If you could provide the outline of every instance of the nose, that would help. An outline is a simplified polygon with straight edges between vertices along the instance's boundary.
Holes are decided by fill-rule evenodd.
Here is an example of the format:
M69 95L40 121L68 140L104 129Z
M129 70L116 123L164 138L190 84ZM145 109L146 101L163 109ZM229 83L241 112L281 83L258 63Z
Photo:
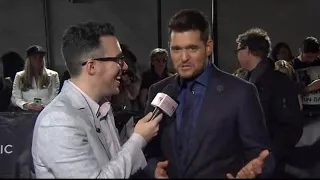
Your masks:
M189 60L190 58L190 57L187 51L185 51L185 50L181 52L181 60L184 62Z

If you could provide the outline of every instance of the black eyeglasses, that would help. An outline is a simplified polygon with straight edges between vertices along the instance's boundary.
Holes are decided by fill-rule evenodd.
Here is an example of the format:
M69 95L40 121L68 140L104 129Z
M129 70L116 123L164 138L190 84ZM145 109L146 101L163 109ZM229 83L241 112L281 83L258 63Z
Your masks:
M120 56L118 57L109 57L95 58L92 60L102 61L106 61L104 62L109 61L115 62L122 68L124 65L125 60L124 62L124 56ZM81 64L82 66L86 65L88 61L84 62Z

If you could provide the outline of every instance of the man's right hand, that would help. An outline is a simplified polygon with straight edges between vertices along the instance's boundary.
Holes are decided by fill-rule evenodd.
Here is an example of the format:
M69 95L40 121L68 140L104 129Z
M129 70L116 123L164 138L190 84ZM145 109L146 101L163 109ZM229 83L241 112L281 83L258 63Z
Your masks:
M157 135L159 128L159 123L162 119L163 115L161 114L157 116L157 117L152 120L151 121L152 113L150 112L144 117L138 121L134 129L134 133L136 133L142 136L148 142L155 136Z
M169 178L167 174L167 171L168 161L162 161L164 162L160 162L158 163L154 173L155 174L155 178L158 179L167 179Z
M316 79L318 80L315 80L306 87L305 89L307 92L308 93L309 93L313 91L319 90L320 88L320 79Z

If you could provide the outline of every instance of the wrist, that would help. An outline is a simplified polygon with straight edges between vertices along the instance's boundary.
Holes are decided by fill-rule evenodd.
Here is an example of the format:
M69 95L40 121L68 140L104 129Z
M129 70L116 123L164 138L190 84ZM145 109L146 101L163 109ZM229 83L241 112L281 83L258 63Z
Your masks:
M131 139L133 139L138 145L139 143L139 145L141 148L142 149L147 145L147 141L143 136L138 133L134 132L133 134L132 132Z

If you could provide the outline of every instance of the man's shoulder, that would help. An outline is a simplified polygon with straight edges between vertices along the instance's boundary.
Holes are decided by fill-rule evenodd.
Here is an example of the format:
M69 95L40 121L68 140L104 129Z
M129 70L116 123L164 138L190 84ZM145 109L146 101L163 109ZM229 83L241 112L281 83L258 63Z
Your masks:
M229 73L224 71L217 68L215 74L212 74L213 77L216 78L225 85L228 86L236 87L253 86L253 84L245 80L235 76ZM152 89L161 90L167 85L175 82L176 80L177 82L178 74L175 74L162 80L152 85Z
M150 89L157 90L163 90L164 87L169 84L173 83L178 76L176 73L175 75L173 75L161 80L158 82L152 85Z
M42 112L39 115L37 119L41 125L62 125L73 124L73 121L76 121L77 109L71 105L69 97L65 94L59 94L50 104L46 106ZM68 121L65 120L68 119Z
M253 86L253 84L241 78L224 71L219 69L217 69L218 79L227 86L230 86L235 88L239 87L240 88L244 87Z

